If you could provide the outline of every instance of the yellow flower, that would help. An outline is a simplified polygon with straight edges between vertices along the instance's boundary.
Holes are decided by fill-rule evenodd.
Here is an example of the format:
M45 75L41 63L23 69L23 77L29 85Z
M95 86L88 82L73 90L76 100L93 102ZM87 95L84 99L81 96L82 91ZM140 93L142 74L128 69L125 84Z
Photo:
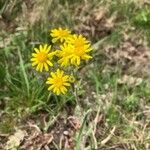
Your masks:
M40 45L39 48L40 49L34 48L34 51L36 52L32 53L32 59L31 57L32 65L32 66L36 66L36 70L42 72L44 68L47 72L49 70L49 66L53 66L52 62L51 61L55 53L56 52L51 52L50 54L51 46L49 46L46 44L42 45Z
M87 39L86 41L86 38L81 35L73 34L75 35L71 35L67 40L68 43L71 44L72 44L76 47L80 47L90 43Z
M52 90L55 94L60 95L61 93L65 94L67 91L67 90L66 86L70 86L69 79L69 75L65 75L64 72L64 71L57 69L57 71L55 72L51 72L50 75L52 76L48 77L46 84L50 84L49 88L48 89L48 90Z
M70 65L72 64L77 66L80 65L81 60L86 60L91 58L93 57L88 54L92 49L90 44L84 44L83 42L83 45L80 45L76 43L74 46L74 44L70 44L64 43L64 44L60 46L60 49L62 50L57 50L57 55L60 59L58 61L59 64L61 64L61 67L65 67Z
M71 64L76 65L80 65L81 60L84 60L92 58L88 53L89 52L92 50L90 43L86 38L81 35L73 34L75 35L70 36L67 40L67 42L70 43L68 44L73 46L73 47L71 51L72 52L71 59Z
M59 29L55 29L51 30L50 36L51 35L53 39L52 40L53 43L57 42L59 39L61 43L62 42L63 42L67 40L68 38L69 36L70 38L71 33L72 32L67 29L57 28Z
M71 64L78 65L76 66L80 65L81 60L86 60L91 58L93 57L88 54L92 49L90 45L91 44L86 44L88 45L84 45L79 47L74 46L73 53L71 59Z
M58 63L62 66L60 67L65 67L69 65L70 63L70 59L72 55L73 46L65 43L64 44L60 46L60 49L62 50L57 50L57 55L60 59L59 58Z

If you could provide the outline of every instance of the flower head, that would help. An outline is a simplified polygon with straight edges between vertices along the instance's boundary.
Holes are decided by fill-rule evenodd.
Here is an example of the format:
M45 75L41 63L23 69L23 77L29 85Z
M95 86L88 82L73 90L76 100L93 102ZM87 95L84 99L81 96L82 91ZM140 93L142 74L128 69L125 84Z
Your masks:
M38 50L38 48L34 48L34 51L36 52L32 53L32 59L31 57L32 65L32 66L36 66L36 70L42 72L44 68L47 72L49 70L49 66L53 66L52 62L51 61L55 53L56 52L50 52L51 48L51 46L49 46L46 44L42 45L40 45Z
M51 35L53 39L52 40L53 43L57 42L59 39L61 43L62 42L66 41L69 36L70 38L71 33L72 32L67 29L57 28L59 29L55 29L51 30L50 36Z
M69 75L65 75L64 72L64 71L57 69L57 71L55 72L51 72L50 75L51 75L47 80L46 84L50 84L49 88L48 89L48 90L52 90L55 94L60 95L61 93L64 94L67 92L67 88L66 87L70 86L69 79Z
M69 45L72 45L71 53L72 51L71 60L70 58L71 64L78 66L79 65L80 65L81 60L84 60L92 58L88 53L92 50L90 43L86 38L81 35L73 34L75 35L71 35L67 40L67 43L69 43Z

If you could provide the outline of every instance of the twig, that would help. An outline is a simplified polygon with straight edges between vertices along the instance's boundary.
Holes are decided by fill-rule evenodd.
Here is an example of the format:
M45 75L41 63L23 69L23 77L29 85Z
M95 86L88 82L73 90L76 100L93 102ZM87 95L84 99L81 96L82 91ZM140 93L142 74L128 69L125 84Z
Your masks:
M0 137L8 137L10 135L8 134L0 134Z
M104 146L112 137L116 129L116 126L114 126L110 133L105 139L101 141L101 146Z

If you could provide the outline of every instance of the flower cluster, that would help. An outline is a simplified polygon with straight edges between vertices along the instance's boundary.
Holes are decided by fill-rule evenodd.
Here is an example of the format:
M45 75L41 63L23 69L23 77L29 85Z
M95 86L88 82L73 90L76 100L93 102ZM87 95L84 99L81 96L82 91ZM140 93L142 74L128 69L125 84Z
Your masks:
M47 44L41 44L38 48L34 48L34 52L32 54L32 59L31 57L32 65L33 66L34 66L36 70L41 72L46 71L50 71L50 75L47 79L46 85L47 84L49 84L48 90L52 90L55 94L59 95L60 93L65 94L68 90L67 86L68 88L75 80L75 79L73 75L69 75L67 74L63 71L64 69L71 73L72 69L73 69L81 64L81 61L87 60L92 58L93 57L89 55L90 50L91 52L92 50L90 42L84 36L75 34L71 34L71 31L67 29L57 28L59 29L54 29L50 31L50 35L52 39L52 46ZM57 71L52 71L52 70L56 70ZM71 69L69 68L72 67Z

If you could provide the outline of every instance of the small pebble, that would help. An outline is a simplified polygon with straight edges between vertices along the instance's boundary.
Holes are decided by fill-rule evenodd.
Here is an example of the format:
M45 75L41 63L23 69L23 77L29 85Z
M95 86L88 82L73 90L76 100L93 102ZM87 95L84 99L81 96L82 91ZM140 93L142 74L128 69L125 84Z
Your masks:
M69 132L68 131L64 131L63 134L67 136L69 135Z

